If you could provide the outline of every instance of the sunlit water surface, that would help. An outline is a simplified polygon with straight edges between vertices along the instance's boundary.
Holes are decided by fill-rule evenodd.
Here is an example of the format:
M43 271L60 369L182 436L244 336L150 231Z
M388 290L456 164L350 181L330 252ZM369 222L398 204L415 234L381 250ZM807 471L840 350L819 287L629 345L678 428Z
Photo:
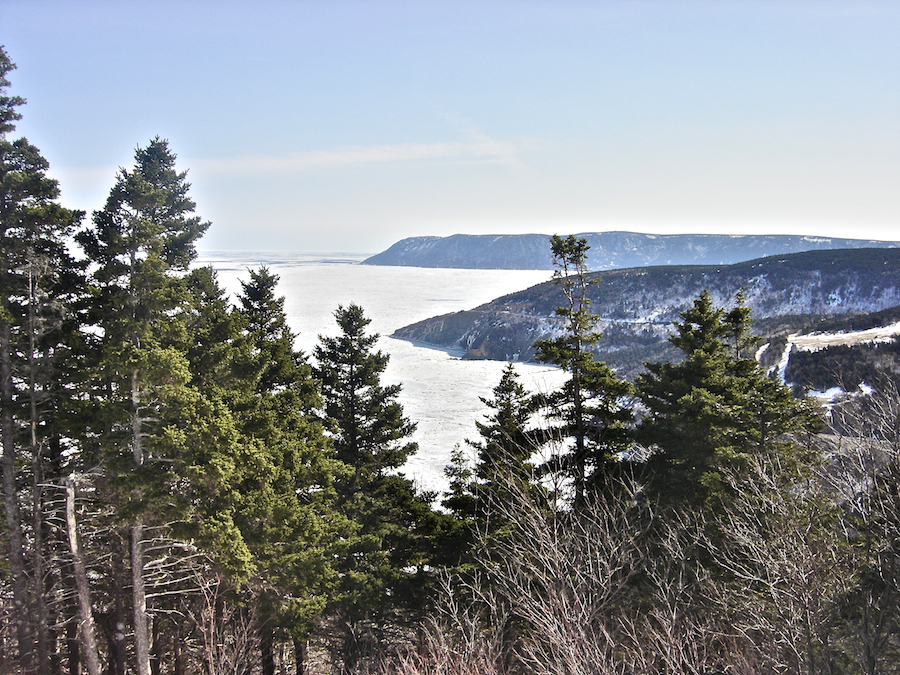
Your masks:
M388 337L396 328L437 315L470 309L502 295L548 280L552 272L544 271L443 269L360 265L361 256L335 254L235 253L205 253L199 263L213 265L223 287L233 294L240 292L240 281L248 281L249 271L264 264L280 277L279 291L285 298L285 308L292 330L298 333L297 346L310 356L319 336L339 333L332 313L339 305L360 304L372 322L369 329L382 335L376 347L390 354L390 362L382 383L403 385L400 400L407 415L418 424L414 438L420 449L403 470L423 489L441 491L447 484L442 472L456 446L465 447L465 439L477 438L475 422L482 419L486 409L479 397L489 397L505 366L503 362L462 360L456 355ZM533 364L516 364L524 386L533 391L547 391L560 383L563 375L555 369Z

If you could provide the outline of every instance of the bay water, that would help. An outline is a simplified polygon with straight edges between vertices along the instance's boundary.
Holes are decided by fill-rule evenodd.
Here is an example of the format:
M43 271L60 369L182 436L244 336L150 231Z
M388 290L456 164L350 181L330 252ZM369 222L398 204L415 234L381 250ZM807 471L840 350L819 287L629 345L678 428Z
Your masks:
M479 398L490 397L506 364L502 362L463 360L456 354L388 337L398 328L434 316L473 308L497 297L546 281L553 275L550 271L480 270L374 266L358 264L367 256L348 254L314 254L274 252L209 252L201 254L199 263L213 266L220 283L234 297L241 289L241 282L249 280L249 270L265 265L279 277L278 292L285 297L285 309L291 329L298 334L296 345L310 357L320 335L334 336L340 332L332 315L339 305L359 304L371 320L370 331L381 335L376 347L390 355L390 361L381 383L402 385L399 399L407 416L418 424L413 438L420 447L402 471L422 489L440 492L448 485L443 472L457 446L470 453L464 439L477 439L476 420L483 420L488 409ZM560 385L564 376L558 369L536 364L515 364L523 384L531 391L548 391Z

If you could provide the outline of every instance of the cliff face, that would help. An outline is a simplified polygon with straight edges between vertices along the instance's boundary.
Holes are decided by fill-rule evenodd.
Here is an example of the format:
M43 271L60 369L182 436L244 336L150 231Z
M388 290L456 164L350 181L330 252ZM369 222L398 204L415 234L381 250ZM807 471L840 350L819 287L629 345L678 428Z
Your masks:
M805 315L828 316L877 311L900 304L900 249L862 249L812 252L764 258L731 265L707 266L663 266L623 269L590 274L600 282L590 287L591 311L600 317L598 328L604 333L597 352L612 365L626 371L639 367L643 360L665 354L672 324L703 290L708 290L716 304L730 307L741 289L757 320ZM557 336L565 329L554 310L565 302L559 289L552 281L495 300L472 310L436 317L397 330L392 337L421 342L462 353L464 357L503 360L531 360L534 356L533 342L538 339Z
M654 235L625 232L601 232L575 235L586 239L591 247L588 260L591 270L618 269L653 265L730 264L766 256L816 250L898 247L900 243L784 235ZM365 260L363 264L380 265L482 269L553 269L548 236L541 234L520 235L455 235L447 237L418 237L401 240L385 251Z

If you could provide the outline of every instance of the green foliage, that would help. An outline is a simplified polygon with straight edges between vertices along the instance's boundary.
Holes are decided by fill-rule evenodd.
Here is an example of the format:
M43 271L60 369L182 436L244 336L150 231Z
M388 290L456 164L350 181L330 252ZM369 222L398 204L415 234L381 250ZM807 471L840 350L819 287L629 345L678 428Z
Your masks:
M315 377L321 382L324 405L323 411L338 459L354 467L353 485L361 485L403 465L418 446L407 439L415 429L415 424L403 415L402 406L396 401L401 385L382 386L380 380L389 360L388 354L372 350L379 336L365 334L370 321L358 305L352 304L346 308L340 306L334 314L341 332L337 337L320 337L320 344L314 351L317 362Z
M567 304L557 308L556 313L566 321L566 332L560 337L535 341L536 360L558 366L570 373L570 377L562 389L549 395L545 402L550 418L559 422L549 435L556 444L563 444L567 438L572 438L572 448L554 455L548 468L572 479L575 503L583 502L587 490L601 487L609 473L613 471L618 460L617 455L629 446L632 415L628 400L632 393L632 385L619 379L605 363L597 361L589 349L599 341L602 335L593 329L599 317L589 311L588 287L599 282L598 278L587 279L587 242L571 235L564 239L555 234L550 241L555 267L554 280L561 288Z
M377 654L390 627L414 620L423 611L431 578L427 570L438 564L436 538L445 526L447 518L432 511L428 495L418 495L412 481L395 472L417 448L408 438L416 425L404 416L397 398L400 386L382 386L380 379L389 359L382 351L372 351L378 336L365 333L370 321L358 305L337 308L335 317L341 332L338 337L322 337L314 352L317 363L313 374L321 381L324 418L337 458L350 468L351 474L336 478L337 509L354 524L350 535L335 542L333 551L340 576L331 607L342 627L334 648L347 669L352 669L360 659Z
M64 476L66 470L61 435L64 419L76 394L60 385L77 377L77 367L70 357L79 347L76 322L71 319L70 310L82 294L82 266L74 262L67 249L68 238L84 214L61 207L56 201L59 194L57 182L47 177L48 163L26 139L7 140L21 114L15 109L25 102L20 96L6 96L7 74L16 67L0 46L0 290L0 440L2 444L0 489L4 508L3 542L16 617L16 642L19 671L47 670L49 632L45 620L47 603L45 591L52 586L45 572L49 518L45 510L51 498L45 489ZM22 517L30 512L32 519Z
M848 392L856 390L862 383L873 385L887 376L897 378L900 374L900 341L895 338L883 343L875 343L829 346L817 351L793 350L785 374L785 380L796 386L817 391L826 391L833 387L840 387Z
M704 293L683 313L670 340L685 356L679 363L647 363L647 372L636 381L638 396L646 409L639 428L639 438L646 446L658 449L650 464L655 468L655 496L664 500L701 502L713 496L722 496L720 469L745 470L752 456L780 454L782 461L796 461L796 445L786 440L789 434L816 431L822 422L811 404L793 398L787 387L767 377L750 353L755 339L750 333L750 316L739 295L737 305L730 311L715 307L708 293Z
M253 556L257 571L251 583L257 594L257 604L273 626L284 628L294 639L304 639L327 601L335 576L326 544L346 530L349 525L331 509L333 475L342 472L342 464L333 460L321 425L314 417L320 401L310 368L303 355L295 349L284 311L284 299L276 295L278 277L264 268L250 273L250 281L243 284L238 310L231 316L216 313L215 320L223 325L213 335L231 331L227 396L240 433L242 463L234 489L234 521Z
M74 260L68 249L68 241L84 213L63 208L56 201L59 195L58 183L47 176L48 164L37 148L23 138L8 141L3 132L0 137L0 286L4 290L0 307L0 327L8 371L4 377L11 390L5 395L4 408L24 419L33 414L28 408L32 400L37 407L44 439L59 432L54 420L70 409L67 393L57 386L60 381L79 377L76 354L82 342L78 333L78 314L85 291L83 277L84 265ZM0 97L0 105L17 105L23 102L17 97ZM0 76L6 54L0 48ZM10 120L19 119L19 114L0 116Z
M493 389L493 398L480 398L490 411L486 422L476 421L476 427L482 440L468 443L477 451L475 477L484 484L489 485L496 483L500 475L507 475L520 482L527 482L531 477L533 469L530 459L540 446L536 431L530 427L532 417L536 409L536 399L523 387L513 364L509 363L505 368L500 381Z
M245 329L250 338L252 349L258 364L259 377L255 388L259 392L275 392L282 389L307 385L302 393L311 411L318 401L314 389L311 385L311 370L302 353L294 349L293 343L295 338L288 325L284 309L284 298L276 295L278 277L265 267L258 270L250 270L250 282L241 282L240 313L245 323Z
M719 308L705 292L681 315L669 344L681 360L649 363L636 388L643 410L638 439L653 450L650 484L619 482L622 452L633 445L632 387L593 355L600 338L589 295L600 279L587 273L587 242L554 236L555 287L540 286L531 306L553 303L564 334L538 343L540 358L568 371L570 379L540 402L524 389L511 363L487 399L471 466L458 449L447 472L452 487L440 514L400 471L416 448L395 386L380 383L388 362L360 306L337 308L338 337L321 339L314 369L295 347L273 272L253 270L233 308L210 268L190 269L198 238L206 231L166 142L157 138L135 152L134 168L120 170L105 206L76 238L90 262L90 280L67 249L83 214L62 208L45 158L24 139L8 140L23 99L5 94L13 64L0 47L0 414L4 511L2 596L15 605L15 626L1 627L9 669L51 673L62 644L75 671L79 652L60 627L80 625L69 600L75 556L61 530L59 485L85 487L72 514L83 527L93 614L109 641L99 649L109 672L125 672L130 660L149 673L149 650L138 651L140 596L125 596L145 584L161 672L173 647L173 672L219 668L221 663L179 660L195 644L249 648L237 672L275 672L273 640L302 643L321 628L348 672L374 664L418 630L430 611L436 569L462 570L464 596L474 606L453 617L471 645L490 634L502 648L478 665L526 671L529 664L580 672L774 671L886 673L900 652L898 629L900 505L896 391L842 402L840 453L859 443L859 455L817 475L814 453L797 438L819 430L818 412L764 372L752 357L750 312L740 294L733 309ZM896 344L823 351L815 362L795 357L793 374L811 384L839 365L850 380L875 378L896 367ZM791 285L791 268L860 265L889 269L898 253L862 251L756 261L781 288ZM562 449L551 469L574 484L576 509L553 510L532 479L534 452L552 442ZM607 312L626 321L638 302L624 297ZM644 288L657 288L673 278L657 270L642 275ZM896 316L894 311L852 318L855 329ZM129 571L128 535L137 559L151 564ZM464 619L484 609L491 621L467 626ZM553 423L546 429L531 424L539 411Z
M25 100L18 96L10 96L6 95L5 91L11 84L6 76L17 67L10 59L4 47L0 46L0 136L4 136L15 128L14 122L21 119L21 114L15 109L24 104Z
M104 209L94 214L93 227L78 233L78 240L95 266L93 278L96 285L89 317L99 331L94 352L96 412L92 425L101 454L96 460L106 463L114 482L121 479L123 489L132 493L131 503L122 513L156 510L156 505L166 504L173 470L190 460L183 455L184 444L178 441L187 430L182 415L202 394L192 387L188 353L189 337L183 317L189 310L191 299L183 274L194 257L194 242L209 225L192 214L195 205L187 196L186 174L174 171L175 159L166 142L157 138L135 152L135 169L121 169ZM131 477L128 465L141 468L148 459L152 464Z
M538 399L526 391L520 380L512 362L505 367L500 381L493 389L491 398L482 397L481 401L490 410L484 422L475 421L480 440L466 440L467 445L476 452L472 466L462 450L457 449L453 454L450 465L444 469L451 487L441 504L456 517L456 527L448 533L450 546L460 560L466 557L476 533L497 533L507 525L514 492L538 490L531 482L536 471L530 459L547 439L545 431L532 425L532 418L538 407Z

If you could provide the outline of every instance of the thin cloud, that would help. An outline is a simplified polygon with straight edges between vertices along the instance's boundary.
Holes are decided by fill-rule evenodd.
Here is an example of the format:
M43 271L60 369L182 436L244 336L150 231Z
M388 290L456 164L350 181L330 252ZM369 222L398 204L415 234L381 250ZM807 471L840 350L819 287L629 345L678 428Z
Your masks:
M257 155L218 159L202 159L190 161L191 166L199 172L225 174L248 173L288 173L318 168L335 168L434 160L450 160L483 163L519 164L518 153L530 146L526 144L501 141L484 136L479 136L466 141L421 144L409 143L391 145L353 146L328 150L298 153L287 155Z

